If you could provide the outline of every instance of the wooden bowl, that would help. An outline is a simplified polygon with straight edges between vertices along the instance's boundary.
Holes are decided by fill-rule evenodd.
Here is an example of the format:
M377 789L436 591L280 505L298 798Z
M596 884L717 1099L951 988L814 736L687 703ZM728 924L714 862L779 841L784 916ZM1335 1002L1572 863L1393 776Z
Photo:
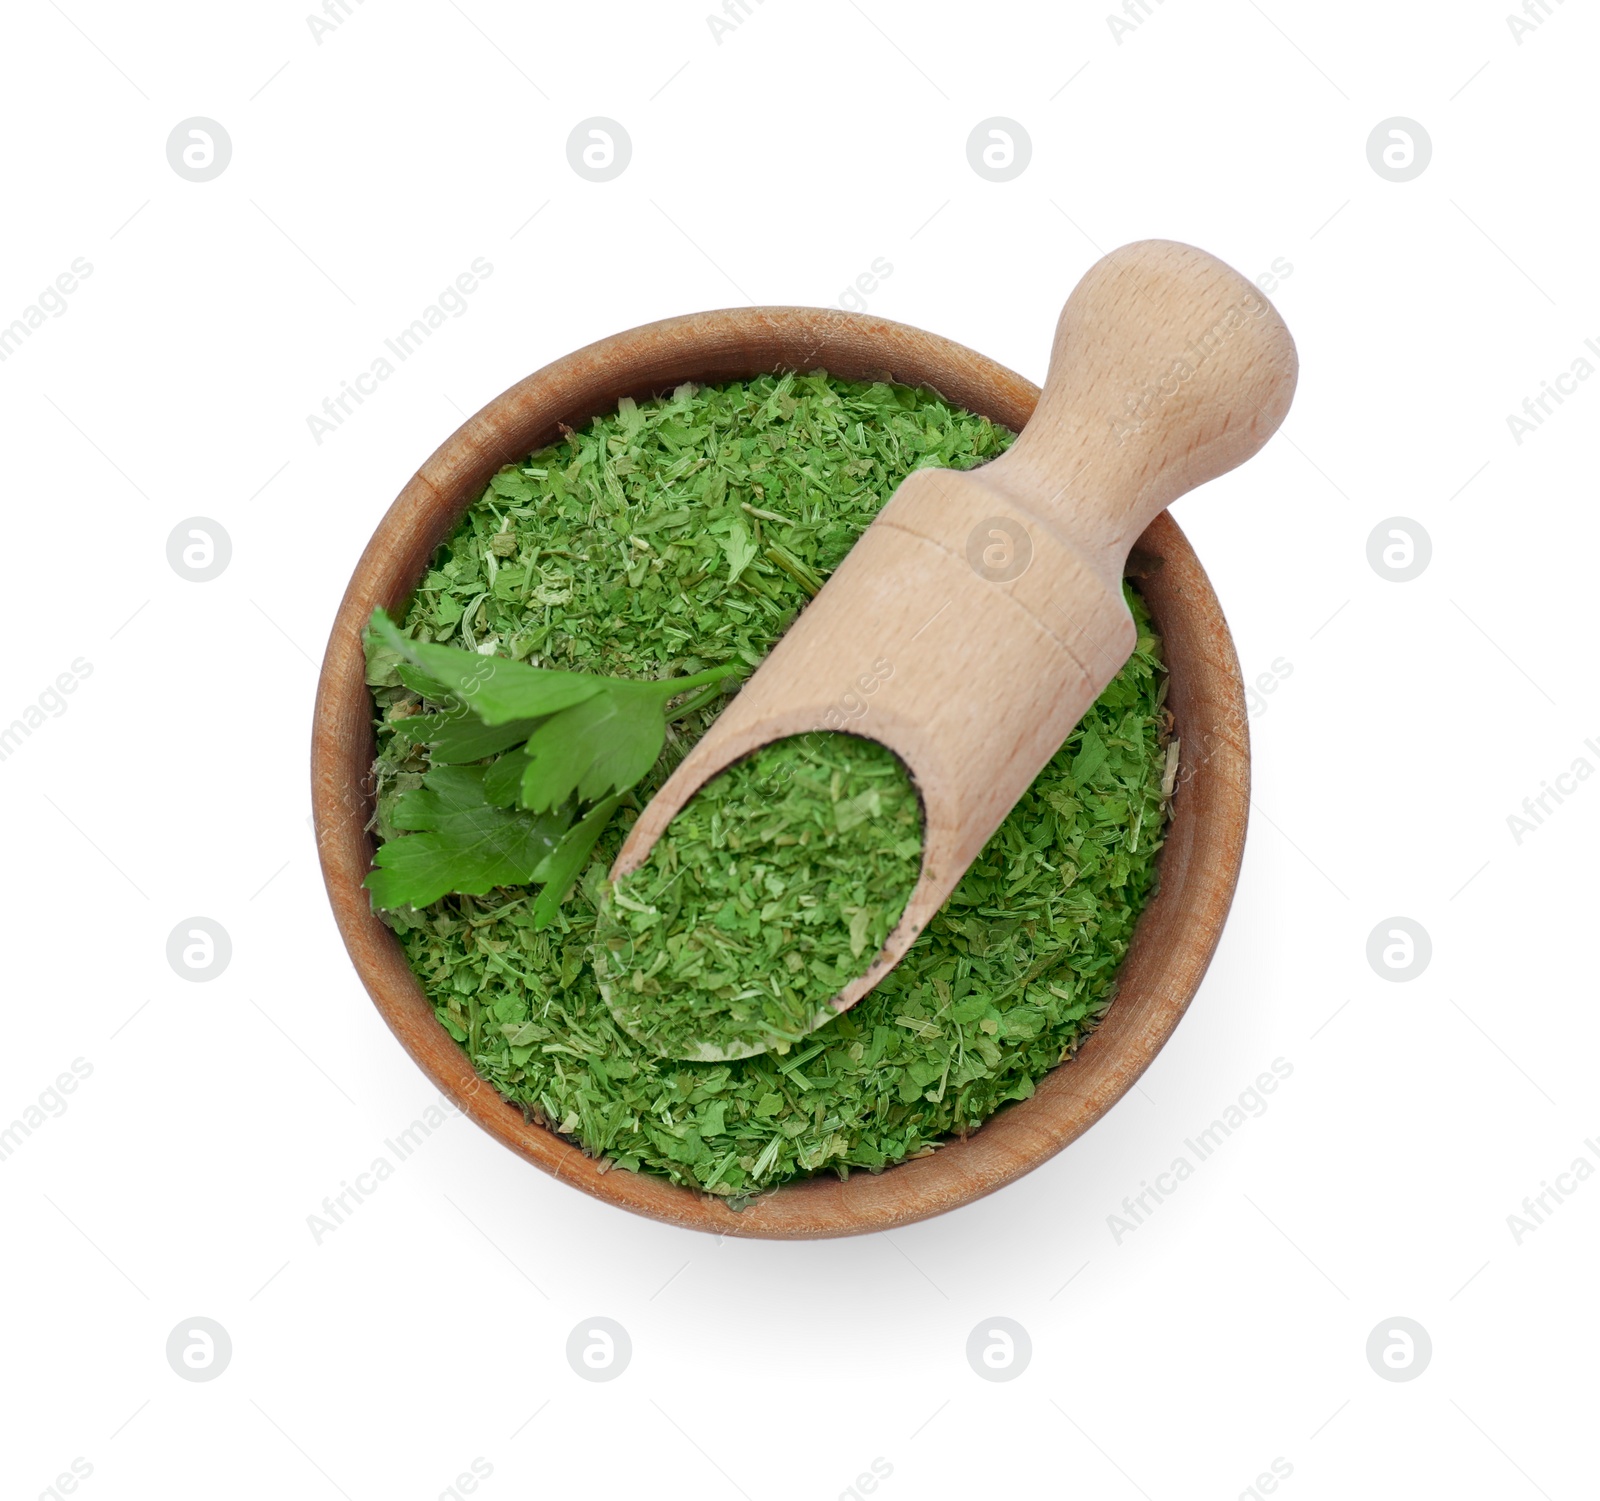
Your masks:
M704 312L646 325L570 353L496 397L441 445L395 499L356 566L333 627L319 682L312 747L313 804L320 856L330 901L354 966L386 1022L431 1081L492 1136L563 1181L618 1206L679 1226L751 1238L818 1238L895 1228L971 1202L1038 1166L1091 1126L1130 1088L1171 1034L1208 967L1236 886L1248 809L1248 740L1243 688L1231 636L1208 579L1179 526L1164 514L1143 535L1133 554L1142 590L1164 642L1171 677L1167 701L1181 745L1179 789L1159 866L1159 892L1140 918L1111 1010L1072 1060L1047 1075L1030 1099L1004 1107L973 1135L881 1172L820 1176L771 1191L743 1209L660 1178L601 1164L506 1101L480 1076L437 1020L394 935L373 913L362 885L372 860L372 704L365 682L362 630L376 605L398 615L433 553L497 470L614 408L623 395L643 400L690 380L708 383L790 370L928 386L959 406L1019 431L1033 411L1039 389L1008 369L946 339L882 319L830 310L776 307Z

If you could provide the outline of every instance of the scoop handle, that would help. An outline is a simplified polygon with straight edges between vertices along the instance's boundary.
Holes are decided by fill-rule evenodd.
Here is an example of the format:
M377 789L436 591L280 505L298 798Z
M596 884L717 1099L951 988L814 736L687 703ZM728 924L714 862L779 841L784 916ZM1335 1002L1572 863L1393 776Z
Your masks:
M1137 635L1122 594L1122 571L1133 541L1171 500L1253 456L1278 427L1292 399L1298 369L1294 345L1278 314L1251 283L1214 257L1186 245L1152 240L1124 247L1095 264L1069 298L1058 324L1047 381L1033 417L1003 456L974 470L918 469L905 479L820 591L640 814L615 858L614 880L640 865L678 810L712 776L770 741L819 729L851 732L887 745L910 770L924 806L923 862L917 886L879 954L818 1013L817 1024L855 1003L898 962L1133 649ZM613 1004L613 1015L637 1036L636 1020ZM745 1047L695 1056L744 1057Z
M1256 453L1282 422L1294 395L1298 368L1295 347L1287 328L1264 294L1238 272L1204 251L1177 242L1154 240L1127 245L1098 260L1072 292L1058 321L1047 378L1035 413L1010 451L992 467L994 481L1039 512L1042 521L1067 533L1105 578L1118 577L1133 542L1159 513L1185 492L1232 469Z

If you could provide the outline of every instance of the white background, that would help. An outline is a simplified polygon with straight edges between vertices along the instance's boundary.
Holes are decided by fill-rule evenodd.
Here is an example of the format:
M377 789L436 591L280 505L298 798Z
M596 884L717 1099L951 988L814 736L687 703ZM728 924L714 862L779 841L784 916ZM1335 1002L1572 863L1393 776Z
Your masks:
M1568 3L1517 42L1500 1L1169 0L1117 41L1102 6L767 0L717 43L700 0L529 8L503 0L370 0L317 42L299 5L12 0L5 7L3 323L81 256L94 271L0 367L9 547L1 724L82 657L93 673L0 767L8 935L0 1126L81 1057L93 1074L0 1165L6 1295L0 1305L0 1475L5 1496L39 1497L79 1458L83 1496L438 1498L479 1458L485 1495L839 1498L880 1458L880 1496L1240 1497L1279 1458L1284 1497L1593 1495L1596 1180L1587 1180L1519 1244L1507 1219L1598 1137L1591 881L1600 785L1590 780L1518 844L1506 819L1600 738L1590 607L1597 381L1517 444L1505 419L1600 337L1594 266L1594 14ZM307 741L318 658L353 561L395 492L461 418L527 372L592 339L666 314L746 302L829 304L879 256L893 264L869 310L954 337L1040 379L1060 302L1100 251L1146 235L1193 241L1252 275L1291 263L1274 296L1301 349L1301 389L1282 433L1256 461L1177 507L1223 598L1248 675L1293 665L1253 722L1256 807L1239 895L1207 983L1143 1083L1068 1152L988 1201L892 1235L820 1244L723 1243L636 1219L556 1183L455 1119L319 1246L306 1222L432 1095L363 995L327 911L308 823ZM467 307L320 446L305 420L479 255L494 267ZM1269 1105L1119 1245L1107 1218L1277 1057L1294 1068ZM569 1330L601 1314L630 1331L633 1364L609 1385L580 1381L563 1356ZM975 1323L1001 1314L1030 1331L1033 1363L1013 1382L979 1381L963 1353ZM568 131L595 114L624 123L634 159L614 182L584 182L567 165ZM227 928L234 958L212 983L185 983L165 960L168 932L197 913ZM211 1383L179 1381L164 1357L169 1330L198 1314L230 1332L232 1364ZM965 158L971 127L998 114L1026 127L1033 161L1013 182L982 181ZM167 163L168 132L196 114L224 124L234 157L214 181L186 182ZM1367 135L1391 115L1421 121L1434 143L1427 172L1395 184L1368 165ZM1397 1315L1428 1329L1433 1361L1409 1383L1380 1380L1364 1354L1370 1330ZM1368 966L1368 933L1399 914L1432 935L1432 965L1401 985ZM168 567L168 532L195 515L227 529L233 562L206 585ZM1432 564L1402 585L1368 565L1368 533L1398 515L1427 530Z

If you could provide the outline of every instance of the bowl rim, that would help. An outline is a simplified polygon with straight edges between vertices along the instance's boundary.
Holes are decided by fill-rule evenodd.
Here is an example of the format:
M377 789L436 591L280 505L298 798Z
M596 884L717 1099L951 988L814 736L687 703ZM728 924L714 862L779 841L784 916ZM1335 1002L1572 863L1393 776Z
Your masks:
M1116 1001L1073 1056L1040 1081L1030 1099L1005 1105L978 1130L885 1170L819 1175L770 1190L736 1210L715 1196L592 1157L497 1094L438 1021L395 936L374 914L361 883L371 866L374 738L361 632L375 605L397 614L436 549L497 470L615 407L623 396L646 399L682 384L822 369L846 379L882 379L930 389L955 404L1019 431L1038 399L1038 388L1007 368L951 340L871 315L804 307L755 307L688 314L635 327L563 356L502 392L445 439L391 504L359 558L334 621L318 682L312 737L312 802L319 856L330 903L350 959L385 1023L443 1096L499 1141L553 1176L601 1200L666 1223L716 1234L778 1239L822 1238L892 1229L968 1204L1045 1162L1095 1123L1130 1089L1175 1029L1208 968L1237 884L1249 806L1249 743L1244 688L1231 634L1209 580L1181 528L1164 512L1143 534L1133 551L1141 589L1164 642L1174 734L1180 739L1179 787L1159 861L1158 891L1141 914L1118 974Z

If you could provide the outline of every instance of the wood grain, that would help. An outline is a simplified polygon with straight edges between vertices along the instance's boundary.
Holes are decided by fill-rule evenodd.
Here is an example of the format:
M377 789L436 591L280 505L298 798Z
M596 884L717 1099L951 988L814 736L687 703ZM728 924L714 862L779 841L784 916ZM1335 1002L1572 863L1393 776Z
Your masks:
M1037 409L1015 444L997 460L967 472L927 467L907 476L820 592L658 791L631 829L612 867L616 878L638 867L678 812L709 779L776 739L837 727L838 707L860 684L877 686L866 713L848 727L895 752L915 781L924 819L921 872L899 920L868 967L815 1014L813 1028L849 1008L881 982L947 901L967 869L1130 654L1137 636L1120 587L1132 543L1174 499L1252 457L1280 425L1292 399L1298 369L1294 344L1278 313L1250 282L1210 254L1172 241L1144 241L1113 251L1089 269L1060 314L1048 375ZM706 1062L748 1056L760 1046L701 1041L675 1055Z
M319 682L312 741L312 794L319 853L332 908L355 969L389 1027L433 1084L492 1136L550 1174L599 1199L670 1224L721 1234L769 1238L816 1238L891 1229L970 1203L1044 1162L1097 1121L1135 1082L1180 1020L1210 962L1236 885L1248 809L1249 757L1243 688L1230 633L1204 571L1178 526L1164 513L1151 522L1133 548L1141 588L1163 637L1171 678L1168 701L1183 748L1178 795L1160 863L1160 892L1141 917L1107 1018L1071 1061L1046 1076L1031 1099L1006 1107L972 1136L880 1173L816 1178L774 1190L739 1212L714 1197L592 1159L497 1095L439 1024L394 935L374 915L361 884L371 865L373 733L360 634L375 605L399 612L432 555L496 470L555 440L560 430L612 411L622 395L646 400L688 380L711 382L782 371L824 369L848 379L886 379L933 388L950 401L1020 432L1035 408L1039 389L1005 368L949 340L875 317L821 309L776 307L692 313L615 335L557 360L494 399L441 445L394 501L359 560L333 626Z

